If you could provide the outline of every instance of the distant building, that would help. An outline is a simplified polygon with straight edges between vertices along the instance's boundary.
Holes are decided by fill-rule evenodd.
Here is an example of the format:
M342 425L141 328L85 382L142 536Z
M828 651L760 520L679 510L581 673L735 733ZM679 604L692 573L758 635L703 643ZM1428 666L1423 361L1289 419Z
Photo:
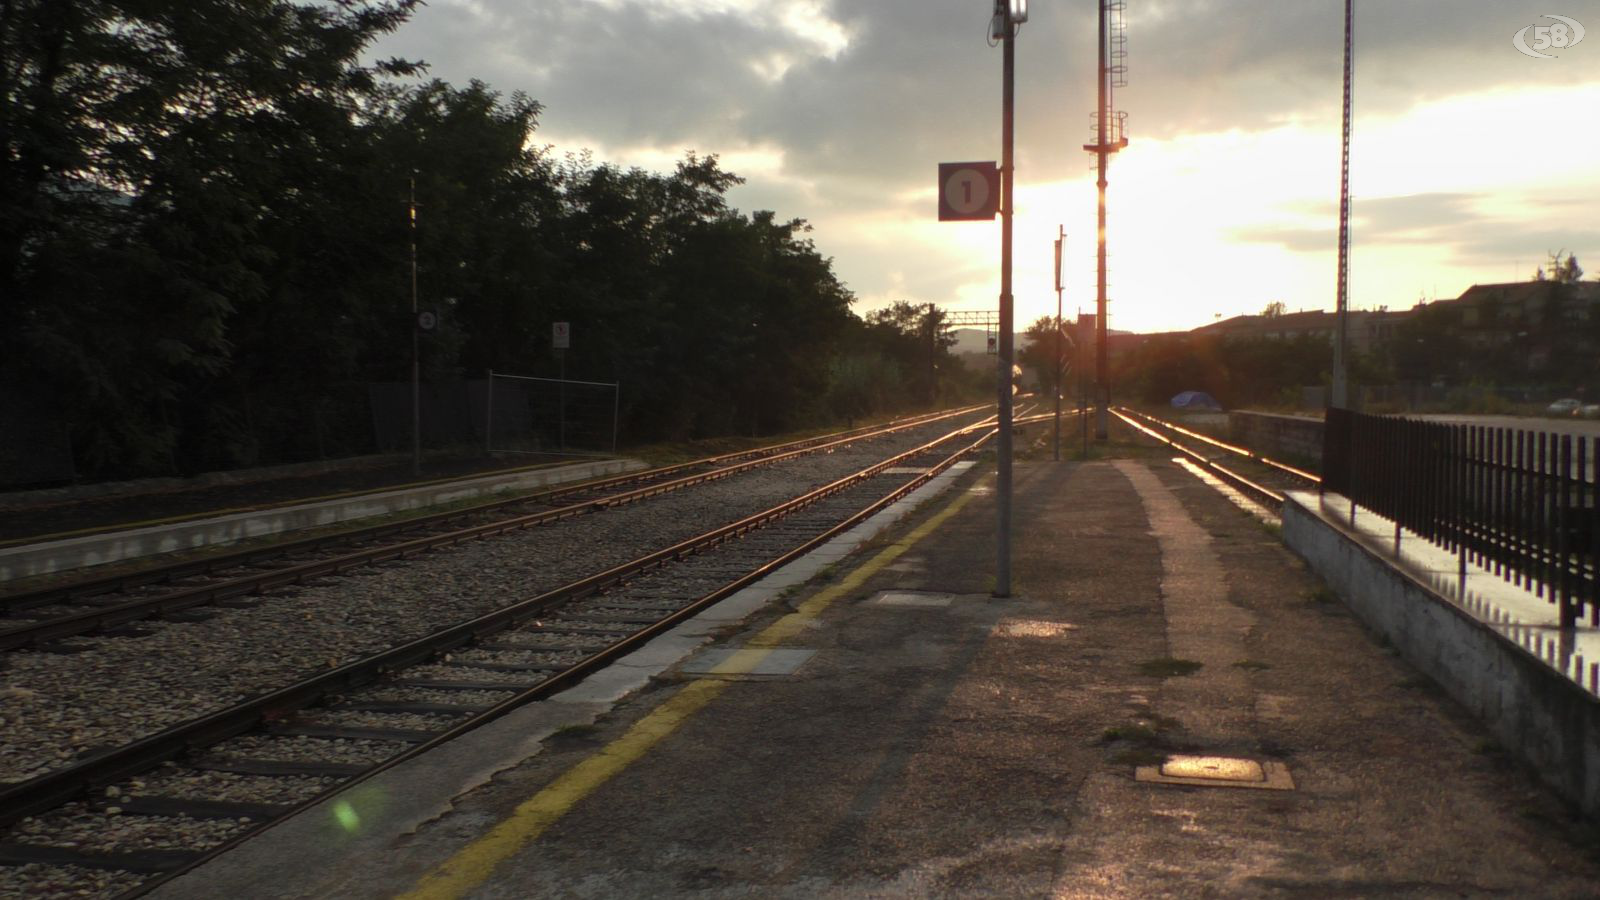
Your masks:
M1473 285L1458 298L1419 304L1408 311L1350 310L1348 314L1348 337L1354 353L1371 354L1385 350L1397 336L1400 325L1425 311L1448 322L1448 330L1474 346L1504 345L1523 332L1542 328L1553 312L1574 325L1600 320L1600 282L1582 282L1572 285L1568 303L1558 304L1561 285L1553 280ZM1192 330L1192 334L1235 338L1280 339L1310 336L1333 340L1337 329L1337 314L1326 311L1305 311L1275 315L1244 315L1223 320Z
M1332 343L1337 331L1337 314L1324 311L1302 311L1275 315L1244 315L1222 320L1193 330L1192 334L1249 339L1290 339L1307 336L1324 338ZM1348 314L1348 338L1352 351L1359 353L1370 353L1392 340L1399 325L1412 315L1412 311L1392 311L1382 308L1378 310L1351 310Z
M1558 302L1557 291L1564 286L1554 281L1521 282L1472 286L1454 301L1442 301L1435 306L1450 305L1459 311L1459 324L1464 331L1507 331L1513 326L1539 326L1545 323ZM1571 303L1557 313L1564 318L1576 322L1586 322L1597 316L1596 306L1600 304L1600 282L1580 282L1572 286Z

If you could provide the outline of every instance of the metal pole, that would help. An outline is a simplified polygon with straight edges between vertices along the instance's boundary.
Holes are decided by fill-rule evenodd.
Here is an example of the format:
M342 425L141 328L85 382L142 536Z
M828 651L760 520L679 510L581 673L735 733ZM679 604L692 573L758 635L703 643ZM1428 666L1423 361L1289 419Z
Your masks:
M494 396L494 373L492 367L487 374L487 386L485 436L486 455L492 457L492 431Z
M566 450L565 437L565 388L566 384L565 373L565 350L558 350L559 374L558 397L558 449L562 451Z
M1345 39L1340 212L1337 299L1337 332L1335 341L1330 405L1336 408L1348 408L1347 337L1350 194L1349 187L1350 145L1352 122L1353 56L1353 0L1345 0Z
M1081 445L1081 459L1088 461L1088 425L1089 419L1087 394L1085 390L1085 368L1082 361L1083 346L1085 342L1081 329L1081 306L1076 311L1078 326L1074 328L1077 336L1075 343L1075 365L1077 371L1078 404Z
M418 308L418 269L416 183L415 173L410 180L410 196L409 205L410 227L411 311L413 437L412 475L421 475L420 394L420 352L417 320Z
M1002 131L1002 235L1001 284L999 311L997 513L997 566L994 596L1003 598L1011 595L1010 541L1012 486L1012 370L1014 363L1014 340L1012 282L1012 251L1014 100L1015 24L1003 19L1003 48Z
M1108 406L1109 402L1106 317L1107 262L1106 239L1107 211L1106 200L1107 172L1110 136L1110 118L1107 28L1108 24L1107 0L1099 0L1097 153L1098 173L1097 303L1096 336L1096 366L1095 387L1096 415L1095 438L1101 442L1108 438L1109 417Z
M1055 321L1055 348L1054 361L1055 365L1054 386L1054 447L1053 460L1059 462L1061 457L1061 404L1063 349L1062 344L1062 300L1063 292L1061 271L1065 237L1064 226L1058 226L1058 238L1055 244L1055 285L1058 296L1057 314Z
M611 451L614 456L617 451L619 423L620 397L620 383L613 386L613 394L614 398L613 407L613 436L611 444Z

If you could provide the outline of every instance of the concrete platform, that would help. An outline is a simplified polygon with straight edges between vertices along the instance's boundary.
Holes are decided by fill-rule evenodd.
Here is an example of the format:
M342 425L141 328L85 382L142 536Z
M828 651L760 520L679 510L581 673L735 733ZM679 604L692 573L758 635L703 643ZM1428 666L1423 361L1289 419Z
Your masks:
M796 592L771 584L735 598L631 666L618 666L552 702L537 704L387 779L373 780L154 894L158 897L917 897L1594 896L1600 873L1594 850L1557 801L1500 753L1478 723L1368 635L1266 527L1172 463L1144 460L1019 464L1014 598L991 598L993 509L986 480L965 484ZM716 657L694 651L683 665L666 661L719 634Z
M1563 629L1555 603L1438 548L1369 511L1359 510L1352 516L1349 502L1340 496L1291 491L1284 505L1284 540L1327 580L1360 619L1483 723L1489 733L1561 795L1592 818L1600 820L1600 694L1600 630L1585 623Z
M144 527L0 548L0 582L96 566L138 558L233 543L477 499L487 499L496 494L607 476L645 468L645 464L635 460L608 459L468 478L267 508L248 510L214 517L152 524Z

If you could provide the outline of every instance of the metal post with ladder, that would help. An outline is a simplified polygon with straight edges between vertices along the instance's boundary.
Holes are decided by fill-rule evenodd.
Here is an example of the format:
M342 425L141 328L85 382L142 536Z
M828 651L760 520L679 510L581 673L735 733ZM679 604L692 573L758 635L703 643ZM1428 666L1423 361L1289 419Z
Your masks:
M1107 217L1106 189L1109 156L1129 145L1125 134L1126 112L1114 111L1114 89L1127 85L1125 18L1126 0L1100 0L1097 83L1098 105L1092 128L1096 141L1082 148L1096 155L1098 176L1097 296L1095 397L1096 411L1095 431L1097 440L1107 440L1109 424L1109 386L1106 321L1107 261L1106 229Z

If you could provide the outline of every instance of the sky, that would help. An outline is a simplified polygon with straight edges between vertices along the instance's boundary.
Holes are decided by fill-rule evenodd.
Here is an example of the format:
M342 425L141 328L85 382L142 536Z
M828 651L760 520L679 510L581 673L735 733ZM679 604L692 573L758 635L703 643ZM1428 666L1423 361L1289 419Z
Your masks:
M734 206L808 220L816 245L856 297L858 314L901 300L959 310L993 310L999 292L1000 222L938 222L935 216L937 163L1000 158L1001 50L987 44L990 3L977 0L430 0L408 24L376 46L374 54L424 60L432 76L461 85L476 77L505 94L520 90L545 106L535 140L558 153L592 150L597 160L667 172L687 151L712 155L748 181L729 194ZM1112 160L1108 179L1109 327L1140 332L1183 330L1281 302L1291 311L1335 308L1344 5L1338 0L1127 0L1128 85L1115 92L1131 144ZM1423 298L1454 298L1472 284L1527 279L1552 251L1573 252L1594 276L1600 267L1600 0L1356 0L1351 305L1359 309L1407 309ZM1095 0L1035 0L1017 38L1015 281L1017 327L1055 311L1052 242L1066 228L1065 310L1094 310L1096 189L1087 144L1095 98ZM1551 12L1585 25L1586 39L1534 59L1518 51L1513 38L1527 26L1552 26Z

